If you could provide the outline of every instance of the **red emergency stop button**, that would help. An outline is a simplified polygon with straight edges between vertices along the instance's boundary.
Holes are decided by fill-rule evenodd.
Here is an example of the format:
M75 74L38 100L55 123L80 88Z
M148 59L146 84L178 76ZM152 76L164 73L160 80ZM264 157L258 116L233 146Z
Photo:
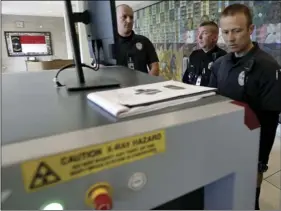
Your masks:
M96 197L95 196L94 202L94 206L96 210L111 210L112 208L112 201L111 197L107 194L101 194Z
M86 200L88 205L89 205L97 210L111 210L113 202L112 204L111 190L110 186L106 183L100 183L93 186L88 190L87 194L87 198Z

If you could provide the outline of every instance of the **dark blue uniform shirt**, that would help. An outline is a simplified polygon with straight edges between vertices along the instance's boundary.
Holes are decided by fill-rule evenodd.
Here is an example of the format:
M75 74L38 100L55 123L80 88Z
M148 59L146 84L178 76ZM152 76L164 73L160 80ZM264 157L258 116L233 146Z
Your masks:
M247 103L253 110L259 119L261 127L260 138L259 162L266 166L272 146L274 142L276 130L281 109L281 69L279 64L268 54L259 48L258 44L254 42L254 47L246 55L241 58L236 58L232 52L218 59L212 66L212 73L209 86L212 87L218 88L218 93L231 99Z
M212 67L212 74L209 86L218 88L218 92L222 95L232 99L248 103L252 108L260 110L276 111L281 112L281 67L271 56L259 48L258 44L254 42L254 47L245 56L240 59L235 58L234 54L230 53L222 57L215 62Z
M117 61L117 65L125 66L139 71L147 73L148 71L148 65L149 65L155 62L159 62L157 54L153 45L147 37L140 35L135 34L133 30L133 32L129 37L125 37L119 36L118 41L118 45L119 49L117 55L116 54Z
M210 69L214 61L220 57L226 54L226 52L218 47L219 46L215 46L213 49L205 53L202 49L193 51L190 56L189 59L189 64L186 70L182 79L183 82L189 84L205 86L208 86L211 74L211 73ZM198 79L200 80L200 84L197 84Z

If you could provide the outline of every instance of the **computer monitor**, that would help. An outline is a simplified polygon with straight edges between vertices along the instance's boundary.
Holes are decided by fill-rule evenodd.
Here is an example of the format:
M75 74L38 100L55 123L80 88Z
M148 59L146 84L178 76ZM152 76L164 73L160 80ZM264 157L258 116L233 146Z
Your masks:
M104 1L84 1L84 8L89 12L90 16L90 24L86 24L86 30L87 36L90 46L90 53L91 57L98 56L98 49L100 46L99 52L100 56L99 60L100 64L109 65L116 65L116 59L117 43L118 36L116 14L116 5L114 0L106 0Z
M73 13L72 9L71 0L65 0L65 6L67 17L67 23L69 27L74 59L75 64L64 67L58 72L54 80L59 87L60 83L58 81L58 74L64 69L75 66L76 67L78 80L77 83L73 83L65 84L68 91L75 91L93 89L119 87L119 82L104 78L92 81L85 79L82 67L92 68L90 69L98 70L98 68L91 67L88 65L81 63L81 59L78 39L76 34L75 25L76 21L80 24L84 23L86 27L87 38L91 43L90 53L96 58L95 64L116 65L116 59L115 55L118 50L118 41L117 43L118 36L116 14L116 6L114 0L96 1L84 1L84 7L85 11L80 13Z

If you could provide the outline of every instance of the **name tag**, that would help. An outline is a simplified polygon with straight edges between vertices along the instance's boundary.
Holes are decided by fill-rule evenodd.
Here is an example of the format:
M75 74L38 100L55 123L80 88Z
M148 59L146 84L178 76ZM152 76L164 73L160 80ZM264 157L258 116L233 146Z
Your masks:
M128 68L135 70L134 69L134 63L131 57L129 57L128 62Z
M134 63L128 63L128 68L133 69L134 69Z
M200 86L201 84L201 76L198 76L196 83L196 86Z

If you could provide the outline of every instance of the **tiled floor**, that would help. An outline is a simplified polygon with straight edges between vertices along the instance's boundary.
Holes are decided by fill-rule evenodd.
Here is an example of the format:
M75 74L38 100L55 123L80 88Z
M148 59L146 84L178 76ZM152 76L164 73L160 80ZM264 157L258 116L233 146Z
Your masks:
M280 185L281 175L281 161L280 163L281 155L281 139L280 137L276 137L274 145L271 154L269 164L269 169L264 176L264 180L262 186L261 194L260 199L260 209L263 210L280 210L281 206L281 189Z

